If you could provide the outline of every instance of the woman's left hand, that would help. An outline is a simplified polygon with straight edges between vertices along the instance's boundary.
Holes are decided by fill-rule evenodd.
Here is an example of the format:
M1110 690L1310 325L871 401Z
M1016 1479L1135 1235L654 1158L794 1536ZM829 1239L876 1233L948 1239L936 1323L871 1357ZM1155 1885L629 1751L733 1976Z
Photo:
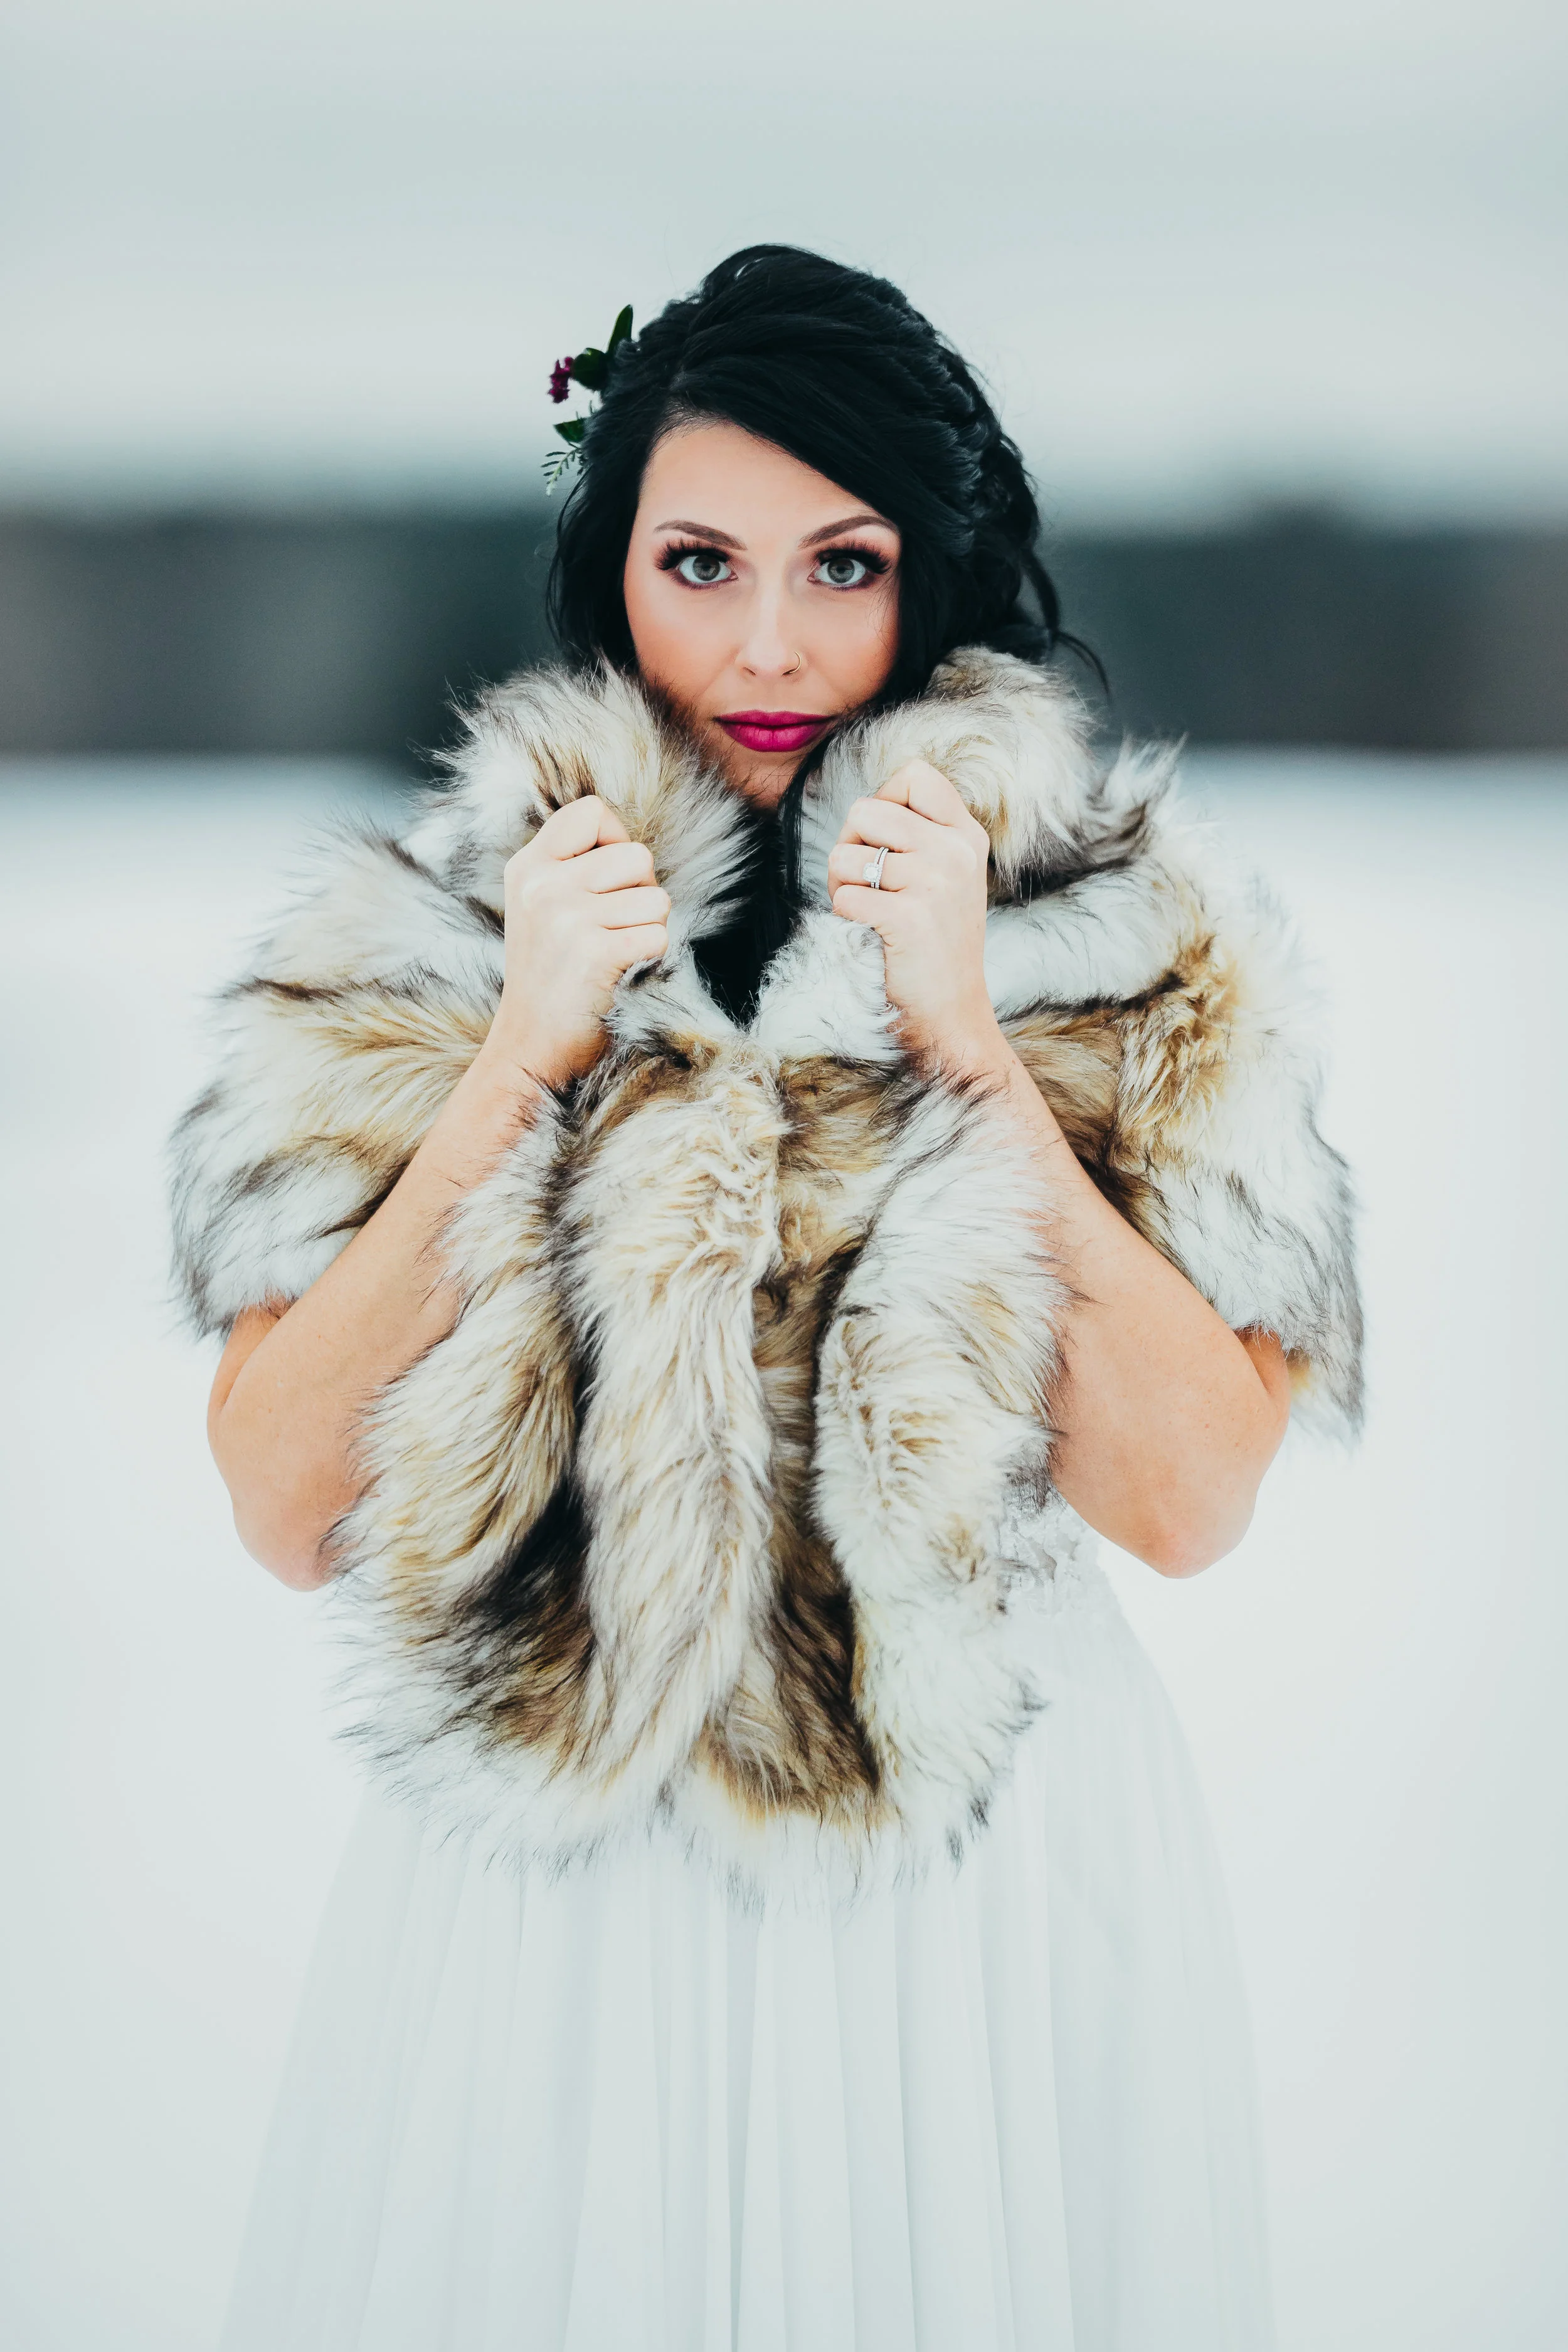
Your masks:
M888 998L899 1014L902 1041L911 1052L936 1057L950 1066L984 1070L1006 1051L984 981L984 952L989 839L949 781L927 762L914 761L896 772L873 797L854 803L827 864L834 912L876 929L884 943ZM866 881L867 866L884 846L888 851L876 889Z

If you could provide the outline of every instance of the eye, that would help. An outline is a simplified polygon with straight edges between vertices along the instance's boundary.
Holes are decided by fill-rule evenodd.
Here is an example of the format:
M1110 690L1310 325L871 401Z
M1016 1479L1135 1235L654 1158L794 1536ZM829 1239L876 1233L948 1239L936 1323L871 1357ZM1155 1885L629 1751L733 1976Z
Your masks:
M846 549L830 550L819 558L812 576L834 590L849 590L864 586L872 579L886 573L887 561L870 550Z
M675 546L667 550L661 560L661 569L672 570L685 584L697 589L720 584L734 575L727 558L712 548L684 548Z

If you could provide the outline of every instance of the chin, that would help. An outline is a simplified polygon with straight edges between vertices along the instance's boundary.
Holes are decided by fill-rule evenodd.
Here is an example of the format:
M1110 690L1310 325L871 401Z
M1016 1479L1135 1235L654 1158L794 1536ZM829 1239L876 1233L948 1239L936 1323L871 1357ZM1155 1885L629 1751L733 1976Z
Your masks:
M731 789L752 804L767 809L775 805L788 787L800 762L799 759L764 758L742 750L718 728L702 725L694 730L710 759Z
M782 800L791 780L788 775L752 775L742 776L730 775L728 781L732 790L752 806L765 814L773 810Z

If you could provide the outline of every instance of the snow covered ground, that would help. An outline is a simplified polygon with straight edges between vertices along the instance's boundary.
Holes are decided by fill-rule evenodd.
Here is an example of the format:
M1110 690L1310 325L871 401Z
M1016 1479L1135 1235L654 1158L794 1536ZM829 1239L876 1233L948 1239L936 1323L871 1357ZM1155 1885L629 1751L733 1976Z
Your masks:
M1555 1449L1565 1416L1563 933L1568 898L1568 764L1240 755L1194 761L1194 783L1268 866L1322 958L1336 1061L1328 1126L1360 1173L1371 1328L1372 1418L1359 1455L1287 1450L1243 1549L1195 1583L1173 1586L1122 1562L1117 1581L1179 1705L1209 1791L1249 1969L1268 2116L1284 2352L1545 2352L1568 2339L1568 1583ZM201 1066L195 1009L273 903L306 818L384 789L370 772L308 765L113 763L0 769L0 1232L6 1235L0 1748L9 1840L0 1969L0 2337L16 2352L204 2352L215 2336L271 2093L314 1926L354 1804L355 1779L318 1720L324 1674L316 1612L244 1559L203 1441L210 1358L180 1337L167 1299L160 1150Z

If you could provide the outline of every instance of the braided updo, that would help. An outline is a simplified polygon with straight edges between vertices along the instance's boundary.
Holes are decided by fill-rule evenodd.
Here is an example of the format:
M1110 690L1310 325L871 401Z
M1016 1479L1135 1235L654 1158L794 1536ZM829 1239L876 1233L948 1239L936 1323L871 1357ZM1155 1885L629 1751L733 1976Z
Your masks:
M1058 594L1035 550L1040 526L1035 494L1019 454L963 358L890 282L794 247L748 247L714 268L693 295L671 302L634 341L621 344L583 446L583 472L562 517L549 590L551 625L568 660L635 666L621 584L646 461L659 435L681 420L703 418L731 422L783 449L883 514L900 532L899 656L881 698L893 702L921 692L936 664L956 646L983 645L1040 661L1058 646L1082 650L1061 631Z

